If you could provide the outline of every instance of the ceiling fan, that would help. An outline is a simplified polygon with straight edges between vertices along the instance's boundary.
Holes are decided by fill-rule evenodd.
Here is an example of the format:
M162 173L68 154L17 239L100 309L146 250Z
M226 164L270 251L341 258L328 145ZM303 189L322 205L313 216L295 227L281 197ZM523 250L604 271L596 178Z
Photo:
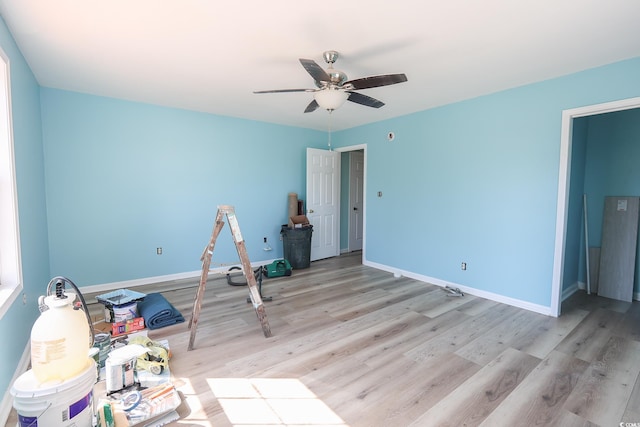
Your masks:
M314 94L314 99L309 103L304 112L309 113L320 107L331 112L341 106L346 100L359 104L375 108L379 108L386 104L381 101L355 91L406 82L407 78L405 74L390 74L373 76L349 80L344 72L332 68L339 56L338 52L332 50L324 52L323 57L328 66L327 71L320 67L315 61L308 59L299 59L301 64L314 80L317 89L285 89L258 91L254 91L255 94L294 92L310 92Z

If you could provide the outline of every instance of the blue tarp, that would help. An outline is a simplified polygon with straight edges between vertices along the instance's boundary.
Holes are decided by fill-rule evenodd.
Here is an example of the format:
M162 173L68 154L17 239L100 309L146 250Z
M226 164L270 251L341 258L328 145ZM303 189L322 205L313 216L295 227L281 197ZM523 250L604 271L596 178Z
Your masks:
M158 293L150 293L145 296L144 300L138 303L138 309L139 315L143 317L146 325L149 329L157 329L183 322L185 320L181 313L168 302L162 294Z

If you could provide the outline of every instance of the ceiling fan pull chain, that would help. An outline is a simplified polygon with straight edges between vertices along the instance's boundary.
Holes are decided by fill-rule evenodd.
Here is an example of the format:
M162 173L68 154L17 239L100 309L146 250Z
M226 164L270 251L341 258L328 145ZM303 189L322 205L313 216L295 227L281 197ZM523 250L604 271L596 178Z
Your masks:
M329 115L328 124L328 147L329 151L332 151L331 140L331 123L332 111L334 110L328 110Z

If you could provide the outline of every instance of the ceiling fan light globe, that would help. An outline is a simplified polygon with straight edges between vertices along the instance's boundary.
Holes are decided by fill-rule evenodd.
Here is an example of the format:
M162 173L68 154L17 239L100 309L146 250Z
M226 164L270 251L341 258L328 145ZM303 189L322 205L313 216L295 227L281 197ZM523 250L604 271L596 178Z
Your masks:
M348 93L344 91L340 90L327 88L314 93L314 98L319 106L324 109L329 110L335 110L342 106L346 101L348 97Z

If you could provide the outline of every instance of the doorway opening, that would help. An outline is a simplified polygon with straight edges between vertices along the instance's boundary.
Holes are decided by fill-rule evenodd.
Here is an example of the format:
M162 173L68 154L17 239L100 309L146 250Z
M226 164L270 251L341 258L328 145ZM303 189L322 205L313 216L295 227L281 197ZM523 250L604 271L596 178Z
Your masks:
M366 259L366 208L367 156L366 143L334 149L342 155L341 167L340 204L340 252L345 253L357 251L361 251L363 263Z
M640 97L582 107L563 111L562 116L558 189L555 244L552 289L551 314L558 317L561 313L561 307L563 292L563 277L565 266L565 251L567 243L567 228L569 216L569 207L571 184L571 167L574 119L636 108L640 108Z

